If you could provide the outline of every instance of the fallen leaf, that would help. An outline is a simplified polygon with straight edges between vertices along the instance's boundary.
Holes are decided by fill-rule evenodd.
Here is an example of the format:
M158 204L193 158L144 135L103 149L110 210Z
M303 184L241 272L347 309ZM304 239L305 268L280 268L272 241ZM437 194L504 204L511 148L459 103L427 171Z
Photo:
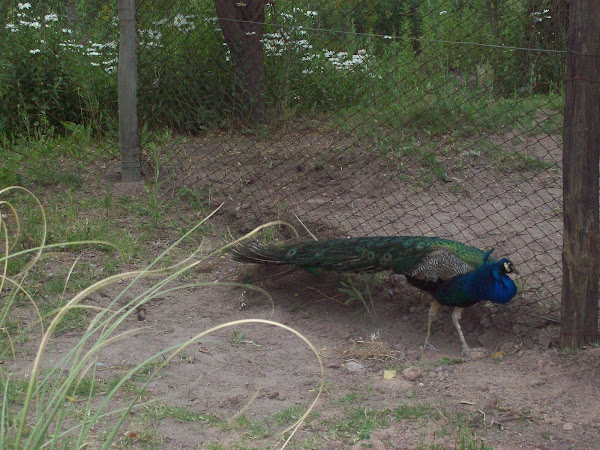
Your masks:
M490 356L491 359L501 359L505 356L504 351L500 351L496 352L491 355Z
M397 372L396 370L384 370L384 371L383 375L384 379L392 379L396 376Z

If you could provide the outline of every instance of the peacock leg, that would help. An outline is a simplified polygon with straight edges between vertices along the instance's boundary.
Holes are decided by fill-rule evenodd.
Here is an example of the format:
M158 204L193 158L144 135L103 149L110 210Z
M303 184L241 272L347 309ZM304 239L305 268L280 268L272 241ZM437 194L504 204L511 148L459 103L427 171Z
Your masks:
M470 352L470 348L466 341L461 328L460 321L462 314L464 309L459 307L455 307L452 314L452 320L459 335L459 337L462 347L462 352L463 356L469 356Z
M438 301L434 300L431 305L428 314L428 320L427 333L424 345L424 350L433 350L440 351L429 342L431 333L431 325L433 321L436 317L441 305Z
M487 350L484 348L472 348L468 345L464 336L460 325L460 321L464 308L455 307L452 314L452 320L459 335L462 347L462 356L475 358L484 356ZM476 356L476 354L481 354L480 356Z

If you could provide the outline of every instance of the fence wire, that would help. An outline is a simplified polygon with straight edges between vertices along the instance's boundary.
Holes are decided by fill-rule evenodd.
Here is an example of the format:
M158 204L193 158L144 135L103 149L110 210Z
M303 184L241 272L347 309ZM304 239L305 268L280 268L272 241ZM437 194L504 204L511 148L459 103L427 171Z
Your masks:
M48 0L24 2L1 1L0 56L0 182L5 185L33 182L44 184L62 182L77 184L77 175L93 168L106 168L111 160L118 156L118 144L113 141L97 152L88 152L88 146L95 145L92 135L112 131L117 135L117 74L119 33L116 2L84 2ZM73 139L67 143L59 141L58 137L65 134L73 135Z
M216 201L225 200L241 227L250 228L272 218L298 219L321 237L407 234L449 237L482 248L496 247L497 256L508 255L520 269L525 305L543 304L545 311L558 309L561 283L562 195L562 115L567 19L565 2L551 1L406 1L396 2L271 2L261 11L256 2L236 3L218 17L213 3L173 2L159 8L143 0L138 3L140 43L140 105L144 122L176 130L180 139L172 139L163 157L177 182L193 187ZM245 68L232 37L260 40L256 54L247 43ZM258 88L247 85L255 77L253 64L262 64Z
M562 194L562 116L568 5L563 0L417 0L229 2L195 1L137 1L138 32L138 109L142 150L150 154L148 141L157 142L164 177L215 202L223 201L239 228L250 228L276 218L301 221L318 236L423 235L451 238L509 256L520 270L524 305L542 305L544 313L558 309L561 286ZM2 72L10 82L2 88L2 127L36 130L39 119L60 130L89 127L116 135L118 12L116 2L46 2L30 4L7 2L0 11L5 19L0 38L15 45L2 47ZM58 149L49 144L48 154L40 154L46 167L79 169L97 163L73 148ZM3 172L37 180L40 176L28 153L16 158L19 146L11 142L12 155L3 157ZM116 142L100 166L106 170L115 168ZM45 102L43 91L59 91L60 104Z

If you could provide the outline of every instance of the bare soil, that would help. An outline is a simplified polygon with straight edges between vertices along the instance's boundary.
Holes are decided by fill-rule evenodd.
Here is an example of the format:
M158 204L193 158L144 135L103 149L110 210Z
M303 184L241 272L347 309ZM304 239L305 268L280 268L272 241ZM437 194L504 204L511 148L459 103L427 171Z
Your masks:
M273 308L255 291L227 286L195 287L158 296L147 303L143 316L131 314L119 331L134 330L133 334L107 345L98 357L100 378L116 376L162 349L187 340L212 326L244 318L273 319L302 333L319 350L325 369L325 389L306 423L290 442L296 448L454 448L535 449L600 448L600 347L567 353L557 350L557 305L560 288L561 196L560 143L554 136L496 136L503 148L549 161L542 171L502 169L470 148L454 149L445 156L446 180L425 180L431 168L422 162L399 158L366 158L370 149L355 140L329 132L286 131L285 135L260 138L225 134L181 141L163 175L177 186L185 185L203 189L213 205L225 200L225 207L212 222L214 233L206 240L213 248L224 242L221 230L228 228L236 235L274 218L299 219L320 238L336 235L401 234L437 235L488 248L495 245L497 256L509 255L521 272L518 297L505 308L479 304L465 311L462 324L469 343L487 347L493 356L474 360L460 359L460 344L447 310L438 317L432 339L440 352L422 350L430 299L398 279L383 280L373 292L375 318L357 302L347 305L348 296L339 291L345 275L296 272L280 275L281 268L250 268L221 255L199 266L180 283L193 281L220 282L253 279L273 296ZM249 324L223 329L190 345L151 382L143 399L224 421L242 411L260 430L239 422L229 427L199 419L186 421L169 415L149 420L148 407L137 409L123 426L120 447L197 448L269 448L284 443L278 435L291 421L277 421L278 414L303 409L314 399L322 377L314 353L296 336L269 325ZM81 336L75 331L55 337L46 364L54 364ZM21 360L5 363L4 369L17 375L28 372L35 347L34 342ZM92 296L90 303L102 307L124 287L118 284ZM142 280L122 302L152 285L152 280ZM402 416L396 411L406 407L423 408L424 413ZM361 434L374 411L378 421L369 432ZM382 377L386 368L398 371L392 380ZM442 135L438 140L440 147L453 147ZM175 237L166 230L165 240L172 242ZM118 195L132 195L116 186Z

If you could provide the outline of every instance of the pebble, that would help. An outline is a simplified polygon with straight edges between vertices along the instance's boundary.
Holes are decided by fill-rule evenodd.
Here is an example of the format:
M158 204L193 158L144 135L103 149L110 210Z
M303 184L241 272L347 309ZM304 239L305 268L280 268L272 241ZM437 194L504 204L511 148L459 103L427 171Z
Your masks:
M562 429L565 431L570 431L574 430L574 424L568 422L563 424Z
M423 377L423 372L420 368L413 366L412 366L403 370L403 376L406 380L411 381L415 381Z
M444 370L444 367L442 366L438 366L433 369L434 372L439 374L440 373Z
M469 355L471 360L476 360L486 358L487 355L485 351L471 351Z
M360 374L364 374L366 371L366 369L363 364L359 363L355 361L350 361L345 364L346 369L351 372Z

